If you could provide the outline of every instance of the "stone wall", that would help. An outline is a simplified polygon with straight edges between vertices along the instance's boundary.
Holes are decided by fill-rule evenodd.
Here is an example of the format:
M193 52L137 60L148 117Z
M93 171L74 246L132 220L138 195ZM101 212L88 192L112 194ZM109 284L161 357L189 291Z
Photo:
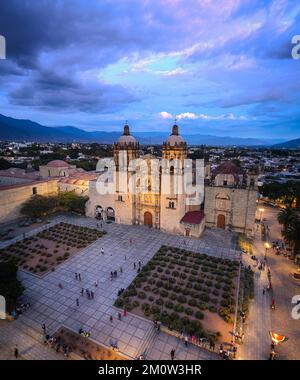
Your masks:
M21 216L20 211L22 204L30 199L34 193L40 195L48 196L57 194L57 180L52 180L50 181L32 182L27 184L5 187L0 188L0 223L8 222L18 218Z
M225 218L225 229L231 228L235 231L250 234L254 227L256 207L257 191L253 189L243 189L213 186L205 186L205 209L206 225L209 227L218 227L218 219L219 215L223 215Z

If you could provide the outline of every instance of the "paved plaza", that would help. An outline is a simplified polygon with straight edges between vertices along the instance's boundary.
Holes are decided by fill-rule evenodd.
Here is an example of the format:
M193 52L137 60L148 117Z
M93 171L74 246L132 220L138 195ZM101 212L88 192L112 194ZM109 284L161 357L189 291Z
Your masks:
M199 240L167 234L144 226L130 226L115 224L108 224L103 227L109 233L57 267L55 271L47 274L42 278L23 272L18 273L26 289L23 296L23 302L30 302L31 307L14 322L0 321L0 359L13 359L13 348L18 345L21 359L66 359L43 344L41 327L44 322L50 335L56 332L63 325L76 332L81 328L91 332L91 340L109 347L113 341L118 343L120 351L129 358L135 358L145 352L147 359L170 359L170 350L175 349L175 359L218 359L218 355L190 344L186 348L182 341L163 332L156 334L151 321L129 313L118 320L118 310L113 305L119 289L128 287L137 274L133 264L141 261L142 265L146 264L163 244L217 256L238 259L240 255L235 251L236 235L224 230L207 229ZM288 274L293 270L294 264L283 257L269 254L269 263L273 279L276 301L276 312L270 312L270 299L262 293L267 284L267 274L254 268L255 275L255 298L251 305L250 314L245 327L245 343L238 348L238 359L268 359L270 344L269 330L289 335L289 341L279 348L280 358L298 358L297 343L300 339L296 324L300 322L291 319L291 297L299 292L299 285L291 281ZM60 216L54 218L51 223L28 232L27 236L35 234L42 229L62 221L97 228L97 221L90 218ZM271 231L270 239L279 239L280 233L275 212L269 211L268 222ZM254 241L254 254L262 260L264 254L264 245L257 230ZM92 301L80 295L81 288L93 290L95 296ZM116 279L111 280L110 272L115 270L119 272ZM23 237L0 243L1 248ZM242 259L247 266L254 263L246 256ZM81 274L82 281L75 280L76 272ZM75 306L78 297L80 306ZM71 359L75 359L76 355L71 355ZM100 253L103 247L104 255ZM113 321L109 322L112 315Z
M0 345L6 349L0 350L0 355L7 355L7 347L12 351L16 342L20 349L21 357L41 359L57 357L64 358L42 345L41 327L44 322L48 331L51 335L63 325L77 332L81 328L91 332L91 339L107 346L117 341L120 351L130 358L134 358L146 351L148 359L169 359L171 349L176 349L176 358L185 359L207 359L218 358L215 354L191 345L187 347L177 339L164 333L155 334L152 322L129 313L125 318L118 320L118 311L113 305L119 289L125 288L130 284L137 274L133 267L140 260L143 266L148 262L162 245L169 245L222 257L236 258L238 253L233 249L235 244L233 235L225 231L213 230L207 230L201 239L192 239L163 233L145 226L129 226L114 224L105 225L106 235L57 267L55 271L48 274L42 278L20 271L20 278L26 289L23 296L23 302L30 302L31 306L16 322L1 322L0 327ZM63 221L95 228L97 223L94 219L62 216L54 219L51 224ZM92 290L96 296L91 300L79 294L82 288ZM111 281L110 272L118 270L118 277ZM82 281L75 280L76 272L81 274ZM35 234L45 226L26 234ZM79 306L75 306L77 297L79 301ZM12 242L6 242L0 245L4 246ZM100 253L103 246L104 255ZM94 287L97 281L99 286ZM113 321L109 322L112 315Z

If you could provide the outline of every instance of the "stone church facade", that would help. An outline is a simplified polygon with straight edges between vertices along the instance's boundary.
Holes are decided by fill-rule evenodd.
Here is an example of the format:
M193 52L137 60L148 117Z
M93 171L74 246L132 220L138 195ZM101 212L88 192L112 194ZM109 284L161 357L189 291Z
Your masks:
M115 184L115 192L99 193L98 188L99 181L109 181L106 168L102 170L97 179L89 181L89 199L86 209L87 216L94 217L100 220L125 224L144 225L175 234L194 237L200 237L206 226L235 230L239 232L252 233L255 217L257 189L256 185L257 177L253 174L241 174L235 165L227 162L219 167L216 172L210 173L210 167L206 166L203 175L206 183L200 196L201 201L193 203L189 201L190 196L183 191L184 173L184 164L187 157L187 144L179 133L178 127L175 123L172 129L172 133L162 147L162 159L149 155L140 156L139 144L131 134L128 125L124 125L124 133L114 145ZM152 164L156 160L159 168L159 175L152 175ZM167 180L169 184L169 191L163 191L163 185ZM135 162L136 167L131 167L131 162ZM194 170L194 177L198 175Z

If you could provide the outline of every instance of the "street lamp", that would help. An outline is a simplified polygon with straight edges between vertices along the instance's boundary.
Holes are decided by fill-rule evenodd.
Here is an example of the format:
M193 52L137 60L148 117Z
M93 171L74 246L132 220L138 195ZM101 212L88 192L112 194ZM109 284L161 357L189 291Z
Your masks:
M264 210L265 212L264 208L259 208L260 214L260 219L262 222L262 217Z
M272 247L271 246L267 241L265 244L265 257L266 257L268 249Z

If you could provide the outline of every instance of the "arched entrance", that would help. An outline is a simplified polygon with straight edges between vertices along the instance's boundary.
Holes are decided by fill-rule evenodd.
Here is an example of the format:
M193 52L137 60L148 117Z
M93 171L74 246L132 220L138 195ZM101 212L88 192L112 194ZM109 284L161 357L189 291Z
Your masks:
M220 228L225 229L225 215L221 214L219 214L217 218L217 227Z
M112 207L108 207L106 211L106 217L107 221L112 222L116 221L115 220L115 212L113 208Z
M99 220L102 220L103 218L103 210L102 206L98 205L95 208L95 218Z
M149 212L145 212L144 215L144 225L147 225L152 227L152 214Z

